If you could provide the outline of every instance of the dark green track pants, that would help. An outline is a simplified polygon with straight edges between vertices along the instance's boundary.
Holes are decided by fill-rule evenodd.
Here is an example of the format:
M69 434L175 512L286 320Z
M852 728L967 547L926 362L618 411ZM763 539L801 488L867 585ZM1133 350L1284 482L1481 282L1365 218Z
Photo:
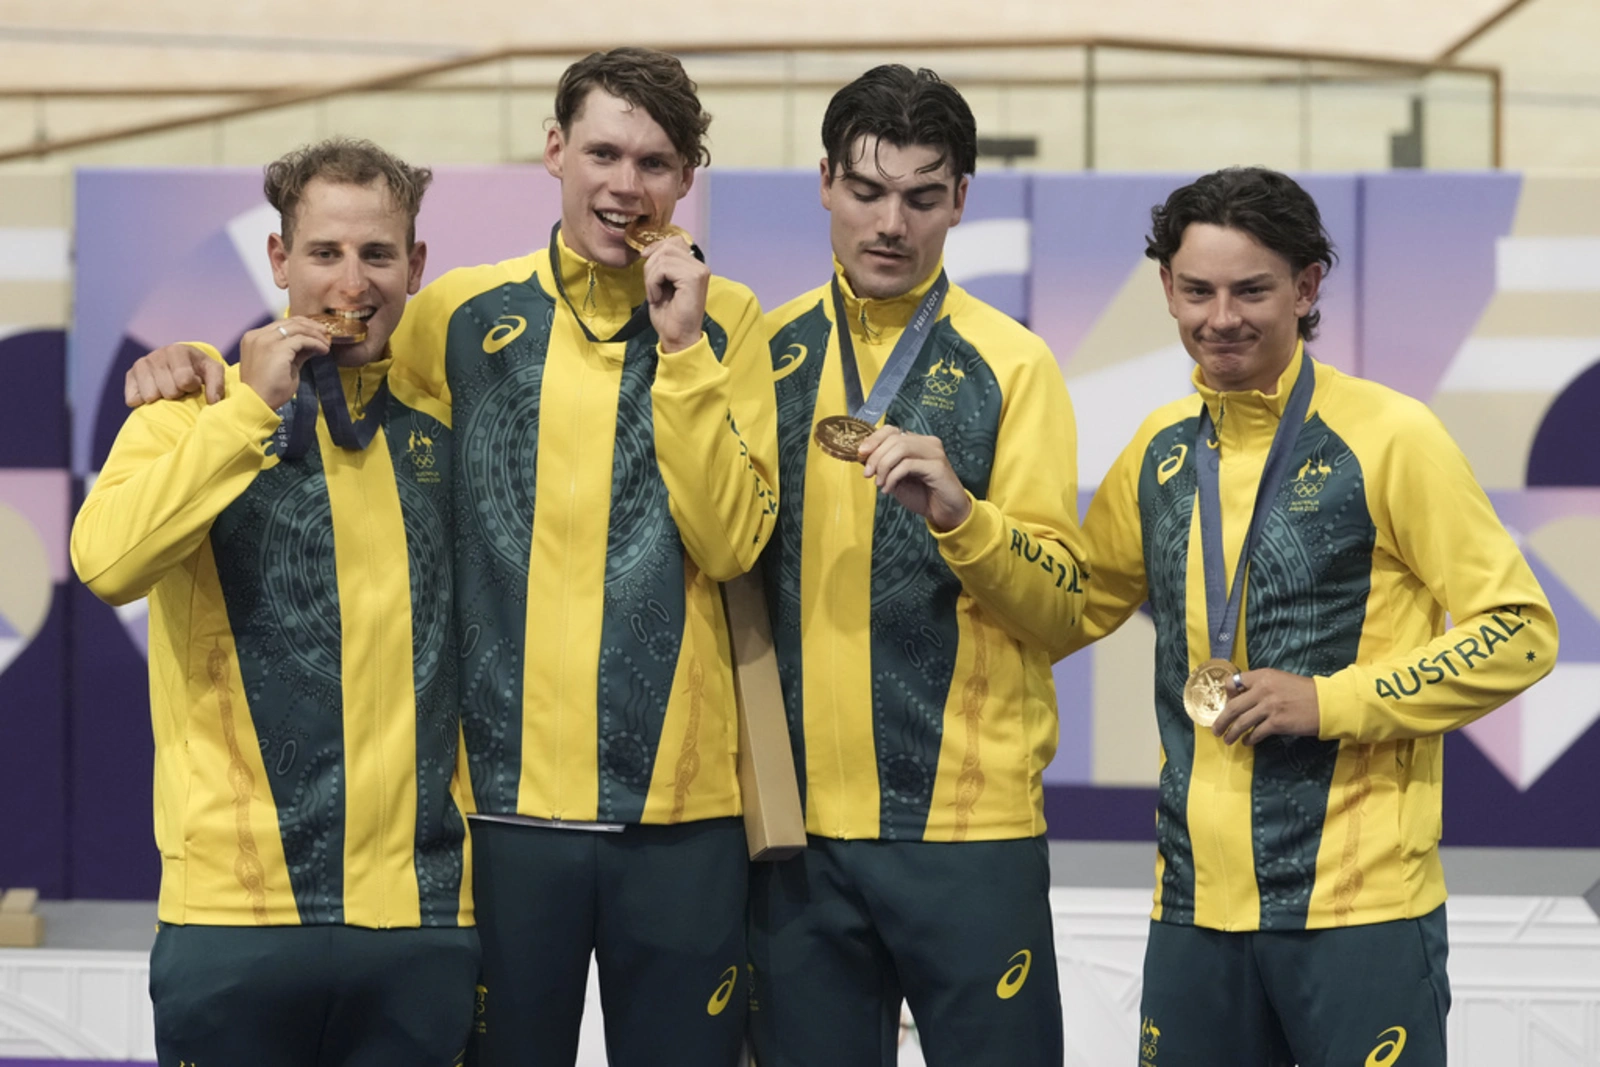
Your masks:
M371 929L343 926L236 927L162 924L152 951L150 979L159 1067L449 1067L460 1062L472 1021L474 984L479 968L478 933L472 928Z
M1139 1067L1444 1067L1449 987L1445 967L1448 952L1445 907L1417 919L1311 931L1228 932L1152 921L1145 962Z
M615 1067L734 1067L741 1053L747 997L744 922L749 864L741 819L733 818L669 826L631 826L620 832L557 829L473 819L475 908L484 947L477 1022L468 1061L483 1067L571 1067L575 1060L591 955L597 962L609 1062Z
M902 998L911 1010L929 1067L1060 1067L1063 1061L1062 1019L1049 896L1048 848L1044 838L952 843L835 840L813 837L805 854L779 864L754 864L751 901L752 1039L758 1067L894 1067Z

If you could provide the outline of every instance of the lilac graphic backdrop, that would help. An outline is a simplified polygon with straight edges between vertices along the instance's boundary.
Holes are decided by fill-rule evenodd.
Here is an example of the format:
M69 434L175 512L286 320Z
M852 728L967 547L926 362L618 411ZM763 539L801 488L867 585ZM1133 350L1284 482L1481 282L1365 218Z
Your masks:
M139 618L122 618L66 578L66 516L75 492L68 475L91 476L123 417L120 380L127 361L156 343L197 337L228 345L275 308L258 275L264 249L258 174L251 171L80 171L77 189L77 313L66 361L60 333L0 338L0 367L44 401L19 408L0 430L0 518L19 516L47 584L37 619L18 624L0 602L0 647L16 650L0 672L0 811L28 813L6 822L0 883L37 883L50 895L125 897L153 896L157 868L150 840L150 734ZM1310 178L1342 258L1323 293L1324 332L1314 349L1319 358L1429 400L1495 292L1495 240L1509 233L1522 190L1515 176L1385 175ZM967 287L1026 322L1050 342L1071 381L1074 355L1139 266L1149 211L1182 176L982 174L974 181L963 225L953 232L947 263ZM1600 810L1600 781L1583 770L1600 757L1600 727L1576 732L1536 779L1519 786L1506 771L1536 742L1540 711L1525 701L1447 742L1446 834L1453 843L1600 846L1600 827L1583 813ZM829 218L819 205L817 173L707 172L677 216L699 236L716 271L749 283L769 308L827 279ZM516 256L543 244L558 212L558 188L539 168L442 168L418 228L430 245L429 278L452 266ZM1092 650L1058 667L1063 744L1046 789L1052 836L1147 839L1153 834L1153 790L1098 782L1090 752L1096 722L1116 721L1094 704ZM1600 514L1600 491L1581 488L1496 491L1494 503L1525 544L1563 622L1563 661L1600 664L1600 628L1581 593L1592 581L1565 559L1541 557L1544 531ZM1095 405L1078 400L1080 442L1107 433ZM70 437L61 398L75 411Z
M1600 810L1600 779L1591 771L1600 756L1596 679L1600 677L1600 622L1585 591L1593 586L1592 539L1600 533L1600 490L1590 447L1565 456L1560 488L1525 487L1489 492L1498 515L1517 536L1556 613L1561 633L1560 659L1551 678L1494 714L1446 738L1445 843L1595 846L1600 838L1592 813ZM1364 178L1362 223L1365 259L1361 288L1361 346L1365 375L1425 400L1431 400L1480 329L1487 309L1497 298L1497 241L1512 234L1517 215L1542 190L1512 174L1429 175L1396 173ZM1462 445L1498 452L1514 445L1492 417L1450 425ZM1535 331L1554 338L1592 334L1587 318L1567 322L1557 301L1538 313ZM1519 349L1513 337L1503 357L1537 370L1544 352L1538 340ZM1541 296L1518 285L1508 295L1513 302ZM1586 417L1588 441L1593 442L1592 408ZM1471 395L1472 387L1457 385L1456 396ZM1547 415L1559 397L1544 397ZM1527 456L1516 455L1518 469L1526 469ZM1572 551L1573 530L1584 546ZM1492 339L1507 344L1492 327ZM1494 392L1479 394L1492 404Z
M31 886L56 897L67 891L67 672L69 569L66 556L67 530L74 498L67 463L68 416L64 392L65 339L61 330L27 331L0 339L0 373L17 399L0 426L0 576L0 887Z

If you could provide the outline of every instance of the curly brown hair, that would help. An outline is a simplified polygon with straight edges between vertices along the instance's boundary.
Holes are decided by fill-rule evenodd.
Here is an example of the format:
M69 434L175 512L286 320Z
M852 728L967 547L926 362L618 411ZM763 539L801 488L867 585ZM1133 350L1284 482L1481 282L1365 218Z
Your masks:
M267 165L264 170L263 192L268 201L280 214L281 237L286 248L292 247L292 232L298 206L306 188L316 178L333 183L365 186L379 180L385 181L395 206L408 217L407 249L415 244L415 220L433 176L431 168L411 166L368 140L339 137L300 147Z
M1313 262L1321 265L1325 274L1332 269L1338 257L1314 199L1291 177L1265 167L1232 167L1212 172L1172 192L1164 203L1151 208L1152 228L1146 240L1145 256L1169 268L1182 243L1187 227L1197 223L1239 230L1251 236L1263 246L1285 259L1296 276ZM1308 341L1316 338L1321 312L1314 309L1298 320L1298 334Z
M564 136L570 134L572 122L577 118L590 91L597 88L646 111L664 131L687 166L701 167L710 164L710 154L704 142L712 117L703 110L697 94L697 85L687 74L678 58L663 51L634 47L623 47L604 52L595 52L571 65L562 75L556 92L556 120Z

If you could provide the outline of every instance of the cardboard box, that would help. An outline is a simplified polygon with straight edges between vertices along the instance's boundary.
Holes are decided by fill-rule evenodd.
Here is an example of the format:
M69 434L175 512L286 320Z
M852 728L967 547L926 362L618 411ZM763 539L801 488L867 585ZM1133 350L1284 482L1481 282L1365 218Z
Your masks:
M763 588L759 576L751 572L721 586L732 644L739 723L738 775L741 789L749 855L752 860L774 861L790 858L806 847L806 836L792 750Z
M0 894L0 947L37 947L42 944L44 929L43 917L32 910L38 899L38 890L30 889L13 889Z

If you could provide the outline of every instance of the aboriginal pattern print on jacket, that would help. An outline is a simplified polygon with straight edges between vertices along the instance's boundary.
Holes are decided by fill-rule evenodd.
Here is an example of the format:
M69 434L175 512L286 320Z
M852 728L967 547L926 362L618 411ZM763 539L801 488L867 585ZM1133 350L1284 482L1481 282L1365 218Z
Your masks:
M210 542L278 822L288 874L302 924L345 922L345 830L347 805L384 805L387 798L347 795L343 664L343 615L335 550L335 521L320 451L312 447L302 459L278 462L262 472L212 523ZM412 673L415 689L417 806L414 862L423 926L457 924L465 828L450 789L459 744L455 660L450 651L452 581L449 482L451 432L434 418L404 405L390 395L381 434L370 447L389 449L403 519L412 615Z
M1348 445L1314 413L1301 430L1282 485L1278 485L1249 564L1236 662L1251 669L1273 668L1305 676L1329 675L1355 662L1365 619L1376 530L1369 512L1362 466ZM1189 554L1202 551L1193 519L1197 489L1193 458L1197 418L1189 418L1155 434L1148 447L1140 479L1141 519L1150 604L1157 629L1155 696L1159 732L1166 757L1160 777L1158 840L1164 862L1161 904L1165 921L1193 922L1195 891L1194 862L1189 813L1190 770L1194 762L1195 728L1183 710L1182 691L1190 665L1209 658L1210 650L1188 648L1187 621L1195 611L1205 620L1205 590L1188 588ZM1251 834L1261 906L1260 929L1301 929L1306 925L1339 743L1308 737L1270 737L1254 748ZM1223 523L1249 523L1249 513L1224 506Z
M553 609L529 602L529 557L538 500L537 473L546 372L551 358L585 358L582 352L550 353L560 308L535 275L476 294L455 308L448 329L446 367L459 439L457 508L458 620L461 641L463 717L474 795L481 812L517 812L522 767L525 705L549 695L523 693L524 667L530 644L550 637L533 629ZM686 625L685 552L656 457L652 396L657 366L657 334L648 327L625 344L614 426L594 427L595 435L613 435L610 501L596 695L599 790L596 819L639 823L648 798ZM726 330L708 317L703 322L708 341L720 361L729 345Z
M872 530L870 645L873 725L879 780L879 836L886 840L923 840L936 783L947 704L956 668L959 633L957 605L963 585L944 561L925 520L889 496L877 497ZM773 340L779 423L780 482L784 493L777 531L764 563L779 592L771 609L792 738L804 782L800 631L800 585L806 453L824 361L836 358L831 321L821 306L789 323ZM946 317L935 325L885 415L886 422L911 433L937 436L962 484L979 500L987 496L1003 401L999 380L978 351ZM786 375L784 353L796 343L815 355Z

